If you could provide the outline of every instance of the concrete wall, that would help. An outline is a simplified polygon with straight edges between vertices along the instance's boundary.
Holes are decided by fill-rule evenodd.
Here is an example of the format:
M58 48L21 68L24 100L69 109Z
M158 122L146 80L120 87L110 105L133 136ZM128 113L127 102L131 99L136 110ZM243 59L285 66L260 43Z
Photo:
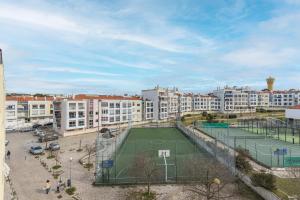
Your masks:
M285 112L285 116L286 118L295 119L300 119L300 109L286 109Z

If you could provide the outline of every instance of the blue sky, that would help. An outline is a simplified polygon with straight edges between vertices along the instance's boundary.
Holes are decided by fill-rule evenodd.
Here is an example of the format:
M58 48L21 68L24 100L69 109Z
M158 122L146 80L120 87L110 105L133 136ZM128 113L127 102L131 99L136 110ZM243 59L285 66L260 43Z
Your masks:
M14 92L79 93L96 93L117 94L128 93L132 94L139 93L141 89L148 89L158 85L168 87L178 86L182 91L206 92L214 89L219 86L232 85L244 86L248 85L256 89L265 89L265 78L270 75L276 77L276 89L300 88L300 0L268 0L264 1L226 0L123 0L118 1L110 0L98 0L82 1L62 0L58 1L42 0L15 1L0 0L0 47L4 52L4 58L7 92Z

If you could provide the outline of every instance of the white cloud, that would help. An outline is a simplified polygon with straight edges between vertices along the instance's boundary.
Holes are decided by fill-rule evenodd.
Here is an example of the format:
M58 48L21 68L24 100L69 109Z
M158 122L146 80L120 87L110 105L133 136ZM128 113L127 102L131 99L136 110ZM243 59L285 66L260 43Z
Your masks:
M231 52L224 55L222 59L226 62L228 62L238 66L260 67L272 67L272 68L281 66L290 62L290 60L298 54L298 51L294 49L287 49L289 48L278 50L266 49L258 47L257 48L253 47L251 48L247 48L235 50Z
M92 75L107 76L120 76L120 74L113 73L109 73L96 71L81 69L69 67L41 67L43 68L38 68L36 69L40 71L53 72L70 73L88 74Z

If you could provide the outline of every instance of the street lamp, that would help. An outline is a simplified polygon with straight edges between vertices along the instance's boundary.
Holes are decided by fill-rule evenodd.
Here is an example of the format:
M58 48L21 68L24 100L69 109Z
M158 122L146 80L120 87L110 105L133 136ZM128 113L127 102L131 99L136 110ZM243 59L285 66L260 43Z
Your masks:
M217 199L219 200L219 194L220 186L221 182L220 179L216 178L213 180L213 184L214 182L217 186L218 188L218 192L217 190L218 193L218 195Z
M70 165L69 168L70 166L69 171L69 183L68 184L70 188L71 186L71 170L72 162L73 158L71 156L69 160L70 161Z

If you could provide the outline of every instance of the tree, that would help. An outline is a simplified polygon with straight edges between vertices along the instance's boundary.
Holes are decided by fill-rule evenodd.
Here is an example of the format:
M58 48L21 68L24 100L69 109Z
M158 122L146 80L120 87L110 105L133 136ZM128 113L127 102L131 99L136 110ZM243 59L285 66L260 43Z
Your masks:
M187 163L186 169L189 170L190 177L194 177L193 183L189 184L183 188L191 193L191 198L198 199L203 199L203 196L206 200L219 199L224 199L234 196L235 190L230 187L226 187L230 184L235 184L236 179L225 166L221 164L215 160L209 160L205 158L197 156L193 156Z
M129 172L132 176L137 177L139 177L147 183L147 192L149 196L150 194L150 189L152 181L153 181L162 177L162 173L160 171L160 167L156 164L155 157L156 154L153 154L153 153L149 151L150 152L142 152L136 155L136 156L133 162L133 166L131 168Z
M91 166L92 166L90 161L91 155L94 151L95 153L96 148L95 150L95 146L93 143L92 145L86 144L85 149L87 153L88 158L88 162L86 166L87 166L88 170L89 170Z

